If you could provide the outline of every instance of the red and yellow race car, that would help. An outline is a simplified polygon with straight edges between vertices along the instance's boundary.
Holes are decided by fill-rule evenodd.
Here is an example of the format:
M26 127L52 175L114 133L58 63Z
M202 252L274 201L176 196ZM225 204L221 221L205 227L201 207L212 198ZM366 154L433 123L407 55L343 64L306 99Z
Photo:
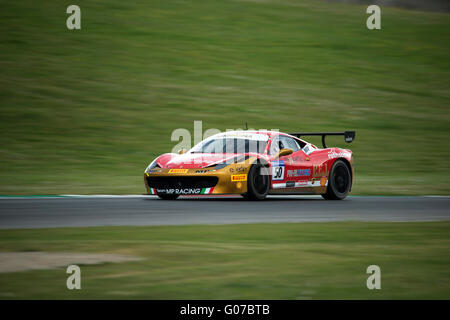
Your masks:
M160 155L145 170L144 179L147 192L163 199L177 199L180 195L225 194L239 194L249 200L262 200L269 194L320 194L324 199L343 200L351 190L354 174L352 153L349 149L333 148L326 148L325 137L332 135L343 135L348 143L354 141L356 131L334 132L299 132L288 134L275 131L229 131L214 135L200 142L188 151L182 150L177 153L168 153ZM301 139L304 136L322 136L323 149Z

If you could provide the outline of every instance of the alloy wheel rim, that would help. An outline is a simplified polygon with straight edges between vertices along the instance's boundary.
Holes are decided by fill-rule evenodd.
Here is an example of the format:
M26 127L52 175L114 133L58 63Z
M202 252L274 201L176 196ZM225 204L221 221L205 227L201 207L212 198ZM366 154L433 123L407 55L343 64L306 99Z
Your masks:
M341 166L337 166L335 170L334 175L334 184L338 192L342 194L346 193L348 189L349 183L349 177L348 172L345 167Z

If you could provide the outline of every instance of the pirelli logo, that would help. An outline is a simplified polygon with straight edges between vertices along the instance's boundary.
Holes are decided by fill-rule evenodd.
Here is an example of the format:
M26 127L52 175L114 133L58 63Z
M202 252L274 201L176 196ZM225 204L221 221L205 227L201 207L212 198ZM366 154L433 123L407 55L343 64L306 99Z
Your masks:
M188 171L188 169L169 169L169 173L187 173Z
M247 179L247 175L245 174L239 174L237 175L231 175L231 181L246 181Z

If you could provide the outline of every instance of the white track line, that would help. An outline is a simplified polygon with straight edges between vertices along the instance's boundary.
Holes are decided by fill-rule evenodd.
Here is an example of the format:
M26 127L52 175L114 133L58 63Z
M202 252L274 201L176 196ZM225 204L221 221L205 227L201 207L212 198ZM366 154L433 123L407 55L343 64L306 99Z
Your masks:
M90 199L94 199L98 198L105 199L117 199L132 198L139 199L151 197L158 197L155 195L145 195L141 194L129 195L105 195L100 194L98 195L88 195L66 194L60 195L47 195L16 196L0 195L0 200L28 199L60 199L69 198ZM281 194L277 195L268 195L269 198L285 197L292 198L321 198L321 195L290 195L288 194L284 195ZM180 197L193 198L208 198L233 197L237 197L238 195L183 195ZM436 198L450 198L450 196L440 195L421 195L417 196L397 196L400 197L413 197ZM350 195L349 197L372 197L370 196L364 196L358 195L354 196ZM372 196L373 198L380 197L398 197L396 196Z

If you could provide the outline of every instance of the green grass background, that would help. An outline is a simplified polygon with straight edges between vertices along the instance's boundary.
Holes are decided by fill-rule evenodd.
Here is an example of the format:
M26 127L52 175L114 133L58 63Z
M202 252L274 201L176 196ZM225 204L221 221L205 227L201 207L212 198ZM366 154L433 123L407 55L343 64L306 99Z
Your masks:
M17 0L2 3L0 14L0 194L123 193L144 193L142 174L147 164L160 153L169 152L176 143L169 140L175 128L193 129L193 120L202 120L204 129L242 128L245 120L253 128L277 128L283 131L326 131L356 129L357 137L351 147L354 152L356 169L354 194L449 194L450 116L450 15L382 7L382 30L372 31L366 29L366 6L339 4L317 1L271 0L145 1L77 1L82 13L82 30L69 32L66 27L66 7L72 3L53 0L46 1ZM342 139L331 138L329 144L343 147Z
M450 279L449 222L388 223L337 222L331 223L272 224L206 226L126 227L91 228L69 228L30 230L0 230L0 251L26 251L77 252L127 254L144 258L138 262L92 265L81 265L81 290L67 290L66 285L67 274L65 268L58 269L0 274L0 299L232 299L450 299ZM381 290L368 290L366 286L366 268L373 264L381 267Z

